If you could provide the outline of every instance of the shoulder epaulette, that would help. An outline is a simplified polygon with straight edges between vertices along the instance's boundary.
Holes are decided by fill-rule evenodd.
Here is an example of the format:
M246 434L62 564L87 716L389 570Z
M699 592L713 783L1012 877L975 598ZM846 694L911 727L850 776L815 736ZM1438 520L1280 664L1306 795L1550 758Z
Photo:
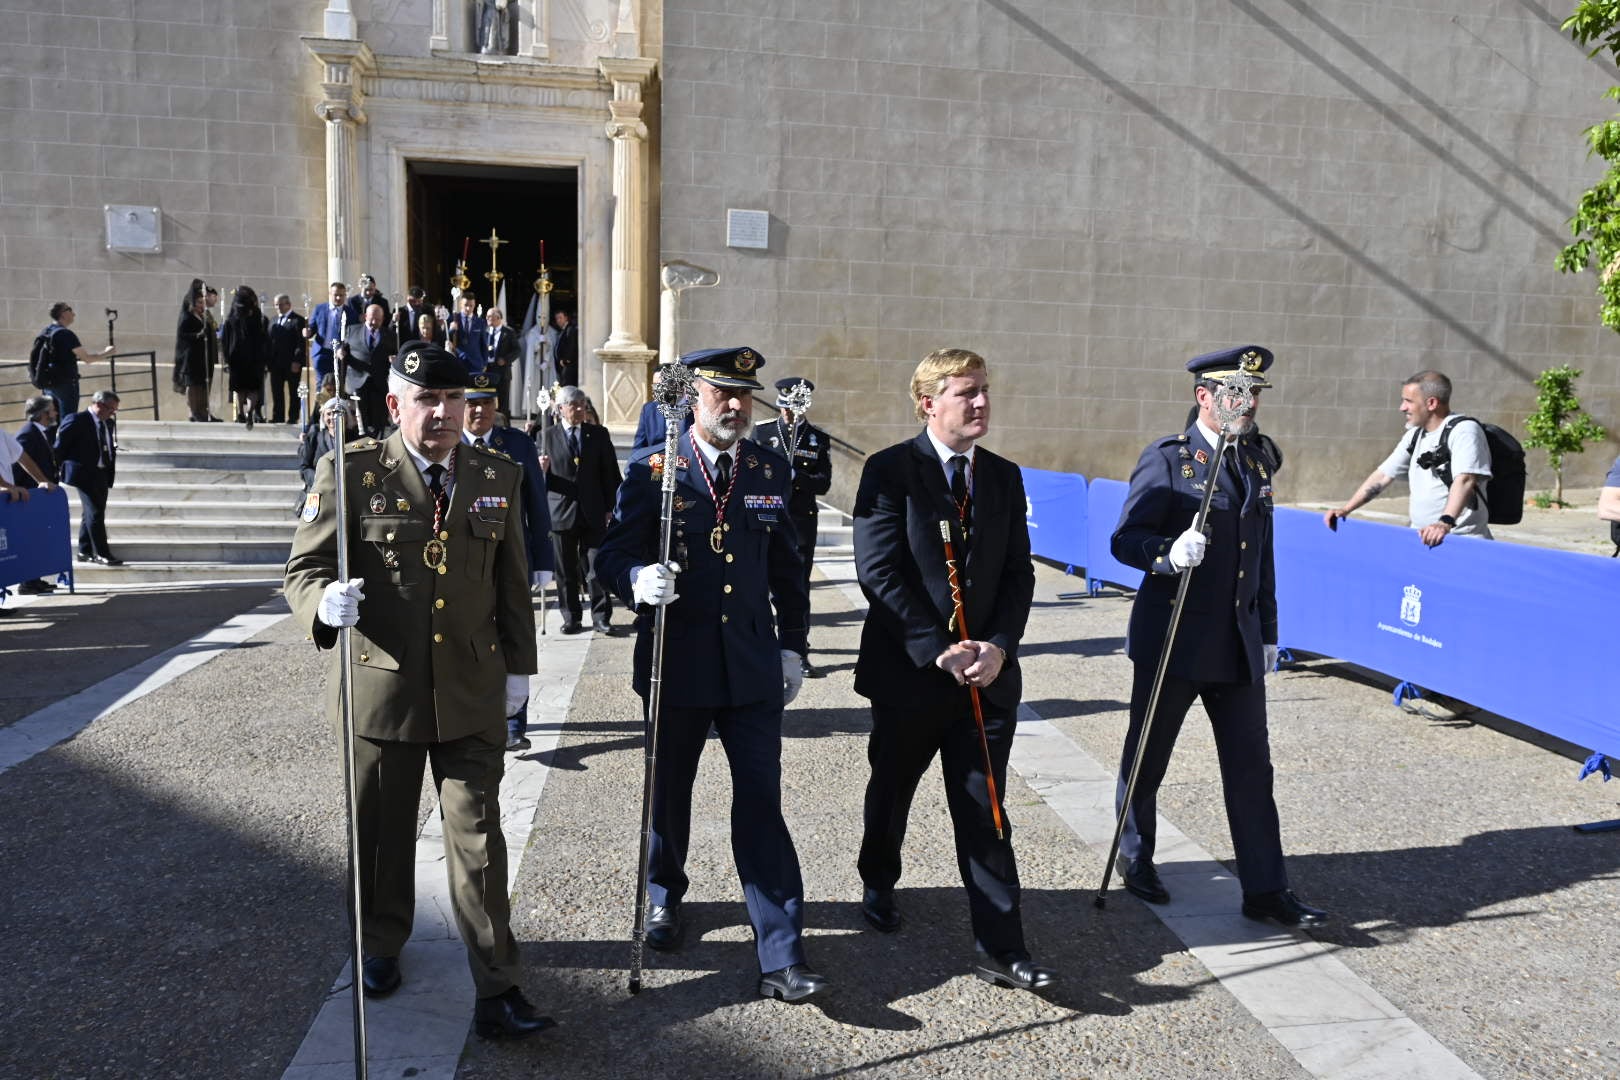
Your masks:
M517 464L510 455L503 451L487 445L475 448L481 453L499 458L514 464Z
M1188 436L1184 433L1164 437L1155 444L1157 447L1167 447L1188 442Z
M375 450L381 445L378 440L373 437L367 436L352 441L345 446L346 450L353 451L364 451Z

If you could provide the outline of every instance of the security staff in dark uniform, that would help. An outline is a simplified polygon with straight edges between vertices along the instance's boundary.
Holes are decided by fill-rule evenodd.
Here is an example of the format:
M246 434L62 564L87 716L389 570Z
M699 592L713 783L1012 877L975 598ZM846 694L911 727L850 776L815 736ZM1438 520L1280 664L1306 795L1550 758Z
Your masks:
M287 565L284 590L293 611L320 648L332 648L342 626L353 626L353 718L365 993L389 995L402 983L399 955L411 932L419 804L423 767L430 760L443 818L445 857L456 924L465 943L478 998L474 1028L483 1038L522 1037L548 1027L518 988L520 954L509 924L506 845L500 826L499 790L504 768L504 719L527 694L528 679L538 666L520 517L522 494L520 468L505 456L461 444L466 373L455 357L437 346L416 341L394 358L386 403L400 428L384 442L367 437L348 444L345 463L350 581L336 580L337 549L334 458L322 458ZM328 681L328 705L335 713L338 678Z
M1126 650L1135 667L1128 732L1121 759L1117 801L1123 797L1173 609L1179 573L1192 575L1120 847L1120 868L1127 890L1151 903L1167 903L1171 899L1155 868L1156 798L1184 717L1195 697L1201 699L1212 723L1246 916L1296 927L1325 923L1328 914L1301 902L1289 888L1281 847L1268 740L1264 676L1276 666L1278 632L1274 581L1272 468L1254 437L1254 409L1273 358L1268 349L1248 344L1195 357L1187 366L1197 379L1198 420L1182 434L1161 439L1145 448L1134 471L1110 549L1118 560L1147 572L1133 604ZM1213 412L1219 381L1241 369L1259 379L1252 402L1227 436ZM1217 484L1204 534L1191 527L1209 483ZM1235 435L1219 475L1213 475L1218 439Z
M486 372L473 375L466 393L467 415L463 438L466 444L476 449L491 449L510 458L522 468L523 492L521 517L531 581L542 593L553 577L553 554L550 539L550 519L545 474L540 466L535 443L522 432L498 423L501 414L497 411L498 391L495 378ZM507 750L511 753L531 749L533 745L526 735L528 707L526 699L507 719Z
M778 419L756 426L754 440L769 447L788 459L791 467L792 487L789 509L797 533L808 595L818 531L818 497L829 492L832 477L828 435L801 417L795 425L785 395L801 382L812 393L815 385L806 379L791 377L776 381ZM807 653L801 666L805 677L819 678L820 674L809 661Z
M741 437L748 428L748 390L761 388L754 374L765 361L751 348L696 351L681 358L698 380L694 391L696 422L681 438L676 460L667 460L663 449L649 447L632 454L610 529L597 555L597 571L625 601L638 607L633 689L646 700L650 687L655 606L669 605L662 672L662 700L653 801L646 942L666 952L680 947L693 781L709 731L717 730L730 764L733 782L732 845L755 937L762 995L796 1002L820 990L826 981L807 966L802 940L803 888L799 862L780 807L782 709L799 691L808 604L788 505L791 484L785 459ZM676 469L671 563L658 565L662 477L666 469Z

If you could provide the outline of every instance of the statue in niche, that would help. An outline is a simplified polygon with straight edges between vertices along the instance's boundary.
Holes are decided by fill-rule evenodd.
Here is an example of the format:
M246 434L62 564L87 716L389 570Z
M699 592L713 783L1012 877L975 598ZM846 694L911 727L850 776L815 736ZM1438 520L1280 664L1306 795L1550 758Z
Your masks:
M476 34L477 52L486 55L512 55L512 21L513 11L512 0L478 0L478 13Z

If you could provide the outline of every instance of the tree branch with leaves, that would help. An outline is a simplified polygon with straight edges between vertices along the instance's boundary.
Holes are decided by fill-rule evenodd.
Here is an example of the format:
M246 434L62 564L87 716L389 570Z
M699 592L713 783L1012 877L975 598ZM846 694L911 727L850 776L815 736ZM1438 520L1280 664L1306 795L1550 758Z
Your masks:
M1607 162L1606 174L1581 196L1576 211L1568 223L1575 240L1559 252L1556 262L1559 271L1573 274L1596 267L1603 325L1620 332L1620 115L1590 126L1584 133L1591 155ZM1589 56L1607 52L1612 60L1620 63L1620 0L1581 0L1562 27L1578 44L1592 47ZM1604 91L1607 98L1620 101L1620 85Z
M1582 453L1587 442L1605 438L1605 430L1584 412L1574 390L1575 380L1581 376L1582 370L1565 365L1546 369L1535 378L1538 393L1535 411L1526 418L1524 445L1546 451L1555 476L1554 504L1563 507L1562 466L1565 455Z

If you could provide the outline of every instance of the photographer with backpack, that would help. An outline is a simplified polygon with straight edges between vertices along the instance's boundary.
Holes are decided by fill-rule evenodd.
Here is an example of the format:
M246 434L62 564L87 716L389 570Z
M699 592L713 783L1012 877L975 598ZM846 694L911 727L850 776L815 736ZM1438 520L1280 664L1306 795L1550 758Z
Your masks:
M89 363L98 358L87 351L71 328L75 319L74 309L64 301L52 305L50 312L52 321L36 337L29 354L29 374L34 386L56 399L59 415L64 417L78 411L80 376L78 366L80 362ZM98 354L105 358L113 353L114 347L109 345Z
M1524 474L1522 450L1509 434L1469 417L1450 412L1452 385L1447 375L1428 369L1408 378L1402 387L1400 408L1410 427L1389 457L1371 473L1348 503L1323 515L1325 524L1336 531L1338 521L1371 500L1396 479L1405 475L1410 485L1409 516L1425 546L1436 547L1452 534L1492 538L1489 523L1514 524L1522 514ZM1493 457L1501 447L1497 507L1493 507L1486 487L1493 480Z

